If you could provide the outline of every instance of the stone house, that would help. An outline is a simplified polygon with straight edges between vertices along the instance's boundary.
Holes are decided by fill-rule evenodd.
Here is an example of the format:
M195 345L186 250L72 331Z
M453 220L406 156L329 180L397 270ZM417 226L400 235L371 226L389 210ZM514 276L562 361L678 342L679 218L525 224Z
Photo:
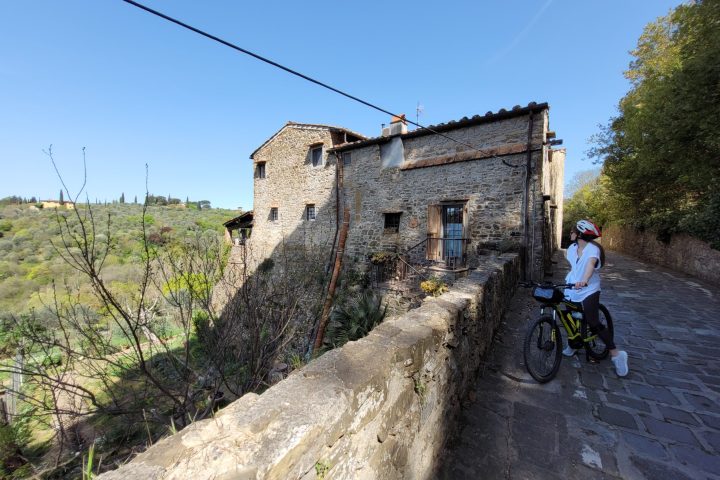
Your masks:
M539 279L550 266L550 256L560 243L562 213L562 187L565 150L551 148L558 143L549 127L549 105L532 103L527 106L493 112L409 132L403 118L395 118L379 137L369 138L344 128L289 122L252 153L254 176L254 213L251 244L257 259L267 258L280 247L301 246L333 251L346 208L350 218L345 257L358 264L366 264L374 253L388 251L402 253L414 261L425 261L450 270L469 268L479 262L482 255L495 251L518 251L527 277Z
M254 182L254 213L251 242L254 257L261 259L269 256L281 245L302 245L320 247L332 244L338 225L338 174L336 156L331 152L334 147L366 139L361 135L344 128L320 125L289 122L252 153Z
M75 204L71 201L64 201L62 202L54 200L41 200L38 202L42 207L44 209L62 208L69 209L75 209Z

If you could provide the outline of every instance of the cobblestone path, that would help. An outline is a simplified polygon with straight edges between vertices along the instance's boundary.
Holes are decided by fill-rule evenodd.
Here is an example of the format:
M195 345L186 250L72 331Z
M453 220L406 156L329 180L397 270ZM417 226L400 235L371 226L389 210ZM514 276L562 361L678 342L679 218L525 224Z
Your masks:
M537 317L537 305L525 289L519 288L476 385L464 405L461 433L446 452L438 477L452 479L644 479L651 480L720 479L720 288L685 275L608 251L608 265L603 271L603 291L600 301L608 306L615 323L616 344L629 352L630 374L623 379L617 377L609 359L597 364L586 363L584 354L563 359L558 376L547 384L539 385L526 373L522 356L522 340L530 320ZM561 281L566 271L566 262L561 256L558 260L556 280Z

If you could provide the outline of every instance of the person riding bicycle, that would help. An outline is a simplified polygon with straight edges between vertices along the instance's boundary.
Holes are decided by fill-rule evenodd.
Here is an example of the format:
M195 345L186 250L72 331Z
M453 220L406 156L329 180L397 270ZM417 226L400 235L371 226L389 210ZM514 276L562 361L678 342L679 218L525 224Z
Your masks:
M572 244L568 247L566 257L570 265L571 270L566 277L566 283L574 284L574 288L566 290L566 297L573 302L582 303L584 317L591 329L595 330L608 348L618 376L623 377L629 373L627 352L616 349L611 332L600 323L599 318L600 277L599 272L605 261L604 248L593 240L601 237L600 229L593 223L584 219L577 222L571 233L570 237ZM564 356L572 356L577 351L569 345L563 351Z

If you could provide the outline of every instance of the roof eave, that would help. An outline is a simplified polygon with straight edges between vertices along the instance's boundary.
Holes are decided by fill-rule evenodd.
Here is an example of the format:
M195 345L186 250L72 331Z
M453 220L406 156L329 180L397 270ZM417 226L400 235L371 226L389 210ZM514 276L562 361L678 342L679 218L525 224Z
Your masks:
M300 123L289 121L284 125L250 154L249 159L254 159L255 154L273 140L287 127L298 126L300 127L305 126L325 129L336 132L345 132L358 137L364 140L368 139L368 137L348 129L341 127L319 124Z
M418 137L433 134L437 132L443 132L506 119L538 112L550 109L547 102L539 103L532 102L525 107L516 107L511 110L502 109L495 113L487 112L484 116L476 115L471 118L465 117L461 120L430 126L424 128L411 131L404 134L387 137L376 137L349 143L338 145L328 151L339 152L372 145L385 143L393 139L398 137L402 139Z

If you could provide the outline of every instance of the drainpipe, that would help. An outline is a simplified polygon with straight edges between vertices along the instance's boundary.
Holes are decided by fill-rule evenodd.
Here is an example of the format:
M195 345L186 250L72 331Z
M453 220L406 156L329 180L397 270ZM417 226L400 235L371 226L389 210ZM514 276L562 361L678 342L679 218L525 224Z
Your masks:
M533 122L533 110L531 109L529 114L528 125L527 148L527 156L525 172L525 185L523 213L523 227L525 251L523 255L524 275L524 280L529 281L532 277L532 266L530 230L529 225L530 220L529 215L530 191L532 168L531 164L532 160L532 144Z

